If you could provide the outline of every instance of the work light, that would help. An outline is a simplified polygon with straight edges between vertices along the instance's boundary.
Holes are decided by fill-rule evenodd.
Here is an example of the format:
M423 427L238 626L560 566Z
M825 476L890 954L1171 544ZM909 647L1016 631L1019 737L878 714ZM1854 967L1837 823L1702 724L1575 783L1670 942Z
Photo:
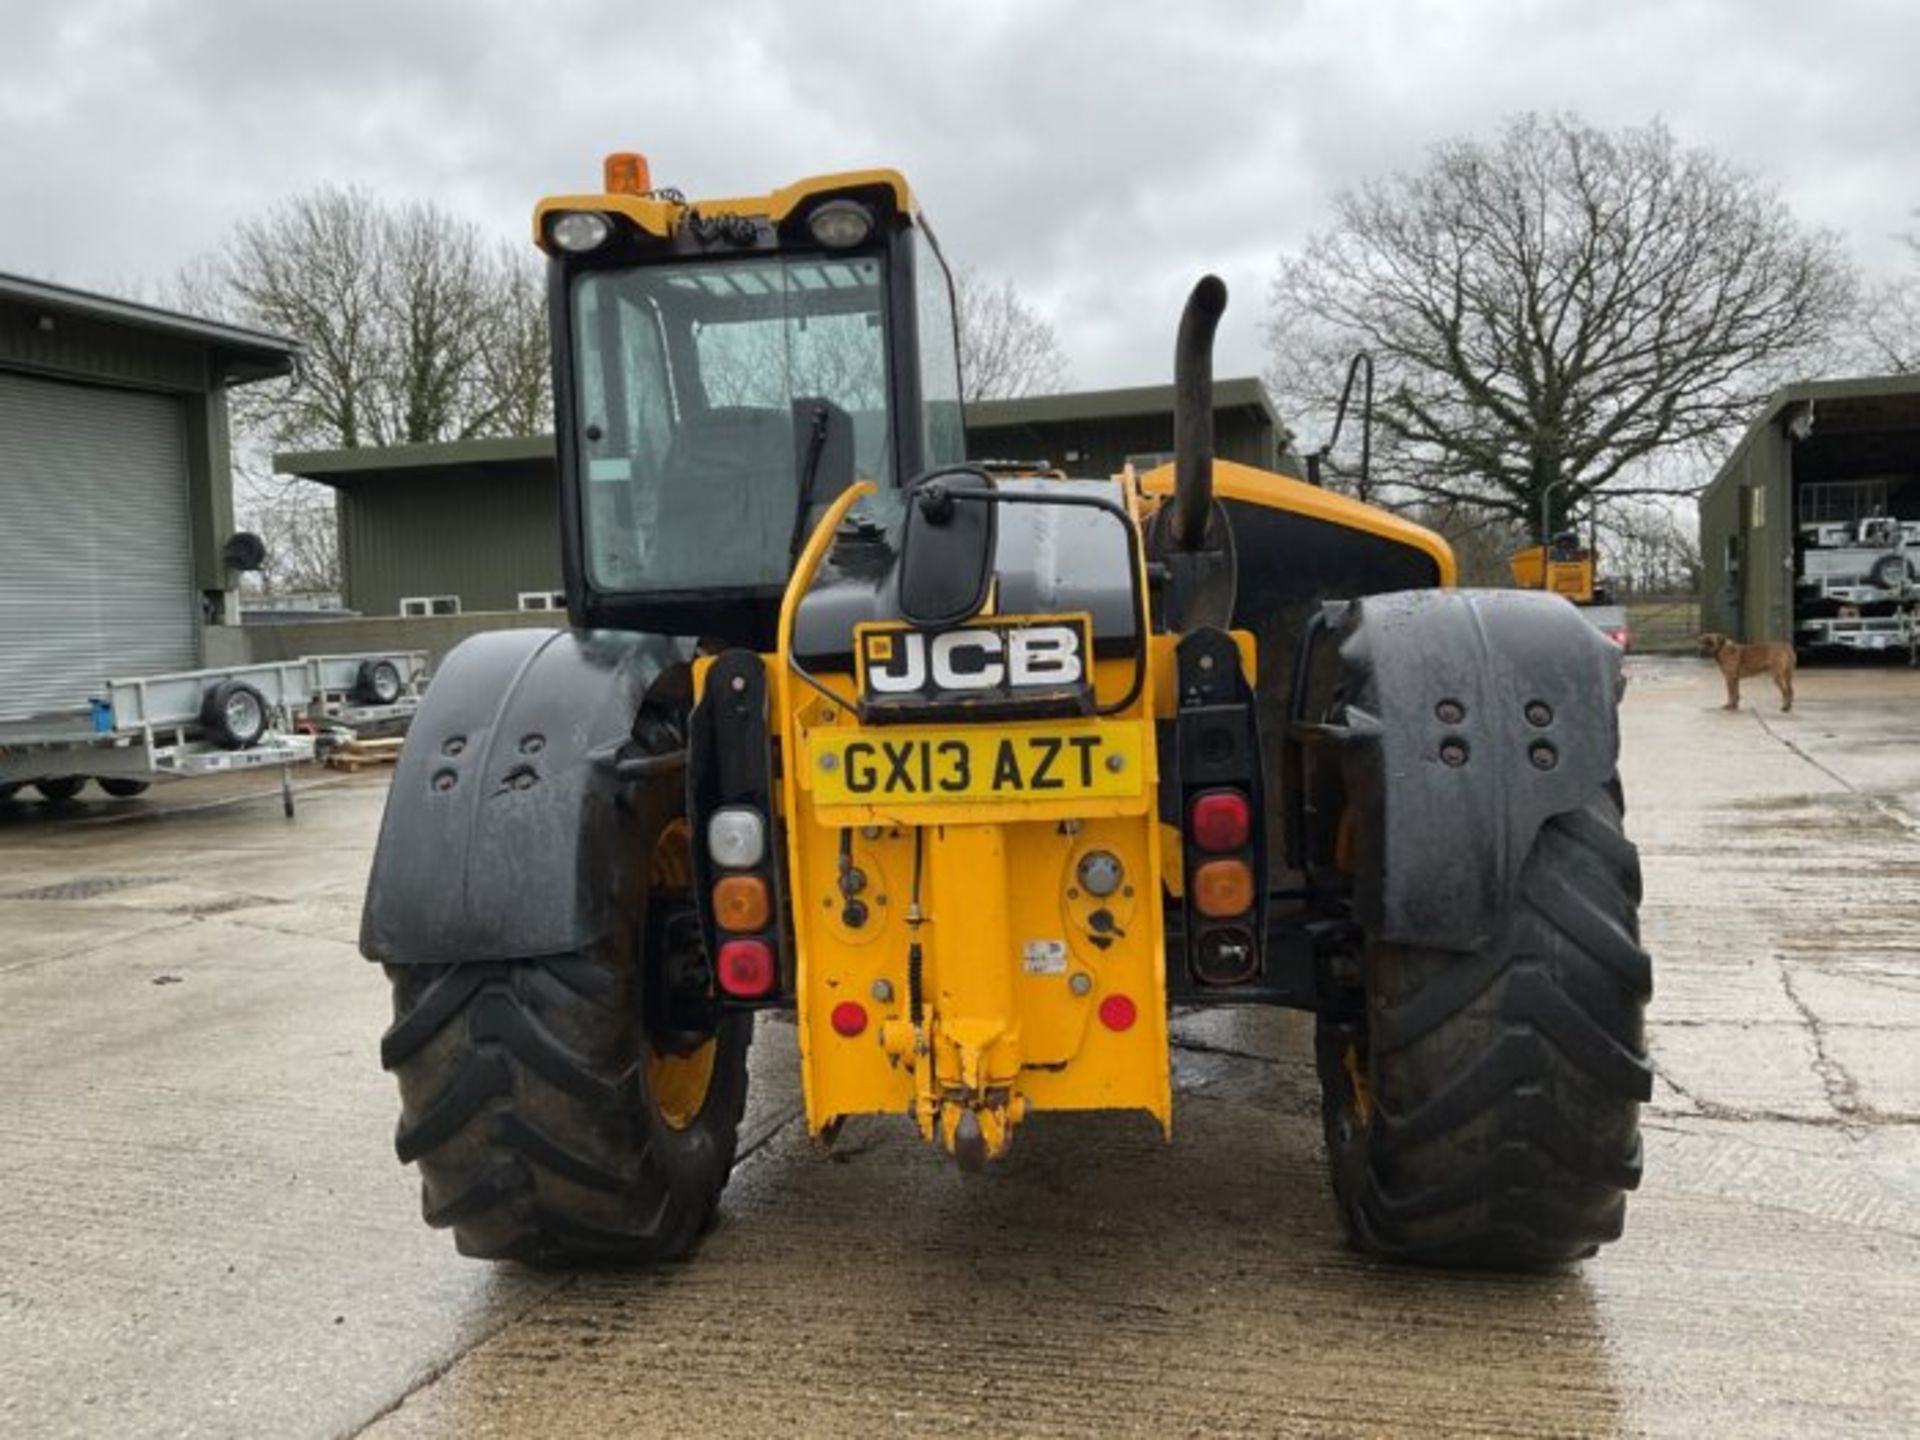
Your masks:
M828 249L845 249L861 244L871 234L874 222L872 212L864 205L850 199L835 199L824 202L813 210L807 220L808 229L819 244Z
M550 229L551 239L559 248L570 253L584 253L597 248L608 239L612 231L611 223L604 214L590 211L564 212L554 220Z

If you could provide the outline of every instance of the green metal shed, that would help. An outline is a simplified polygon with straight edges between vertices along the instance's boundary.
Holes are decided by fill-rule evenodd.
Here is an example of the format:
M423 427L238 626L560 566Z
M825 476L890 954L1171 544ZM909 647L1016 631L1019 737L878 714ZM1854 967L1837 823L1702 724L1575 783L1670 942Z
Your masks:
M344 596L348 608L365 616L432 616L551 608L561 584L557 489L551 436L283 454L274 458L277 471L322 482L336 491ZM1126 460L1154 464L1172 453L1173 386L1164 385L970 403L966 410L968 453L975 458L1046 460L1082 476L1115 474ZM1259 380L1235 377L1215 383L1216 451L1223 458L1297 474L1285 428Z
M969 402L965 416L969 456L980 459L1046 459L1075 475L1105 476L1118 473L1129 460L1141 469L1172 457L1173 385L1150 386ZM1215 382L1215 451L1222 459L1297 475L1301 472L1288 451L1289 434L1261 380L1239 376Z
M1703 569L1702 624L1746 642L1793 641L1804 646L1826 643L1834 622L1892 609L1898 602L1867 587L1830 583L1819 564L1840 544L1839 531L1850 545L1860 523L1878 518L1920 524L1920 375L1804 382L1776 391L1698 500Z
M106 679L244 660L236 600L238 577L222 560L233 522L226 387L290 373L298 347L282 338L27 278L0 273L0 719L44 713L95 692Z

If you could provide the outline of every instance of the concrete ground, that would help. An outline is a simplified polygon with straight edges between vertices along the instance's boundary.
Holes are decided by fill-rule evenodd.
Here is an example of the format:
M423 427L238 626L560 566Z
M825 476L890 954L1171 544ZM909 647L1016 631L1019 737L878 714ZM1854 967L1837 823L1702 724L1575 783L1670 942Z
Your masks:
M694 1263L660 1272L557 1276L467 1262L419 1222L414 1179L391 1156L396 1099L375 1058L387 1004L384 980L353 949L358 903L383 793L382 776L313 783L289 825L269 781L159 793L142 802L0 809L0 1434L493 1436L737 1432L1719 1434L1920 1434L1920 676L1904 670L1807 671L1791 716L1753 681L1744 713L1721 713L1717 677L1697 661L1634 661L1625 712L1629 824L1646 860L1645 935L1659 967L1650 1034L1662 1081L1647 1118L1647 1169L1623 1241L1577 1269L1544 1277L1472 1277L1377 1266L1343 1249L1325 1189L1305 1022L1251 1015L1181 1020L1173 1146L1130 1120L1032 1122L1002 1171L965 1178L893 1123L851 1126L831 1153L812 1148L797 1125L792 1028L762 1026L749 1131L720 1226Z

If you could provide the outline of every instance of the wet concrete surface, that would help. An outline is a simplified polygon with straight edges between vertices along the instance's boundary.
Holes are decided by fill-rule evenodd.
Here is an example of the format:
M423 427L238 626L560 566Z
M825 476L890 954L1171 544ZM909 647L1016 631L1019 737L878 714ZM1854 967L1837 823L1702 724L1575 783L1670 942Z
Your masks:
M1647 1176L1621 1242L1569 1272L1528 1278L1446 1275L1372 1264L1343 1248L1325 1188L1306 1021L1286 1015L1200 1015L1177 1021L1175 1141L1128 1117L1036 1117L997 1173L963 1177L890 1121L850 1125L832 1152L809 1145L797 1123L792 1026L761 1026L746 1146L717 1230L693 1263L653 1273L547 1274L464 1261L419 1222L414 1180L391 1157L395 1097L375 1058L386 986L353 950L358 902L385 782L378 776L313 783L289 825L269 783L243 780L51 813L31 803L0 811L0 1434L476 1436L819 1432L1913 1435L1920 1419L1920 677L1904 670L1807 671L1791 716L1754 685L1742 714L1721 713L1717 674L1693 661L1634 661L1625 714L1629 824L1646 860L1644 927L1659 968L1649 1034L1662 1079L1647 1118Z

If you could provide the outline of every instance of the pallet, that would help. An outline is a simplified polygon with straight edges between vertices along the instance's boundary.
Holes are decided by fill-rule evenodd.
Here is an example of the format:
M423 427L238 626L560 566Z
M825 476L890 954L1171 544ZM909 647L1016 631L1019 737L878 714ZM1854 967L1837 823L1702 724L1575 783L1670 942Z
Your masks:
M327 755L325 762L329 767L354 773L396 763L404 742L403 737L372 739L358 739L347 742Z

